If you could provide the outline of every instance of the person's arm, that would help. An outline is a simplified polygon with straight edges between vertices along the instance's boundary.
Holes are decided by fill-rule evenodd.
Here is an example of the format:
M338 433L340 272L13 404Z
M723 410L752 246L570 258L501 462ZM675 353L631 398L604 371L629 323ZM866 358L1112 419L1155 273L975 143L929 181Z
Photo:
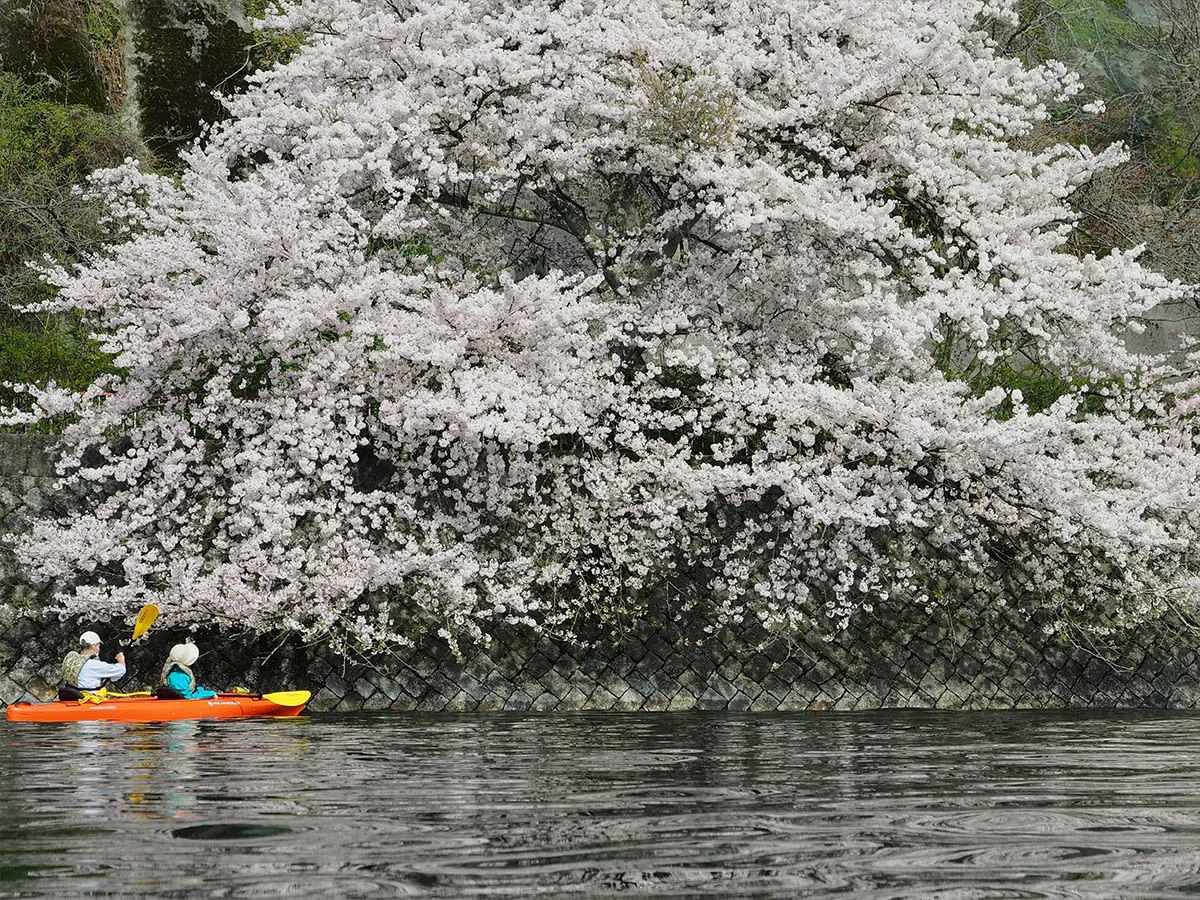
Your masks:
M123 652L116 655L117 662L113 663L108 663L98 659L90 659L84 664L87 674L97 679L103 679L118 680L126 674L126 669Z

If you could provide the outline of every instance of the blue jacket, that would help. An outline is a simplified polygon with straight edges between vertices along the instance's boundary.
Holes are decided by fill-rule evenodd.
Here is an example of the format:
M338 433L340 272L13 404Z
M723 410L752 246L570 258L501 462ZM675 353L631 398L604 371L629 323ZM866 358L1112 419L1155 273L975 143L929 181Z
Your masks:
M167 685L182 694L187 699L202 699L216 697L216 692L212 690L203 688L197 685L195 690L190 690L191 680L187 674L175 668L168 675L166 681Z

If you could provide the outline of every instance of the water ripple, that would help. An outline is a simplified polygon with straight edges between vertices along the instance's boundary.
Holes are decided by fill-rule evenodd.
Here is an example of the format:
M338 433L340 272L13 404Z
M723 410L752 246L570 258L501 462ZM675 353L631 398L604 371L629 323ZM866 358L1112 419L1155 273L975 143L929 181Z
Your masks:
M314 716L291 720L130 725L95 723L58 727L0 725L0 897L122 896L137 897L505 897L646 895L656 897L844 897L862 900L1005 898L1183 898L1200 892L1200 717L1189 714L1003 713L953 714L891 712L874 714L453 716L391 715Z

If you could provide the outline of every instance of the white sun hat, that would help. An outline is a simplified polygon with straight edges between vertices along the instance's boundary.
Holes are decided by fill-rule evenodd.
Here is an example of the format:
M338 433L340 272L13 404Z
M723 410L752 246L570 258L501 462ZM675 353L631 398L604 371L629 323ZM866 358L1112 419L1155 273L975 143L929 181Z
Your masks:
M169 654L169 660L176 663L189 667L197 661L199 654L198 647L192 643L182 643L172 647Z

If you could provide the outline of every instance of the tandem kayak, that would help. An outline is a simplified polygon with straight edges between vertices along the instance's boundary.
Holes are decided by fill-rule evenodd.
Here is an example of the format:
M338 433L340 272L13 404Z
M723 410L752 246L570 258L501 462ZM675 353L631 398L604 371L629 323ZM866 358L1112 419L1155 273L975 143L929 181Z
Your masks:
M299 715L312 695L307 691L286 691L261 695L255 694L223 693L208 699L165 699L147 696L125 697L110 697L99 702L64 700L42 703L18 702L6 707L6 717L9 721L40 722L114 721L127 722L147 722L215 718L286 717Z

